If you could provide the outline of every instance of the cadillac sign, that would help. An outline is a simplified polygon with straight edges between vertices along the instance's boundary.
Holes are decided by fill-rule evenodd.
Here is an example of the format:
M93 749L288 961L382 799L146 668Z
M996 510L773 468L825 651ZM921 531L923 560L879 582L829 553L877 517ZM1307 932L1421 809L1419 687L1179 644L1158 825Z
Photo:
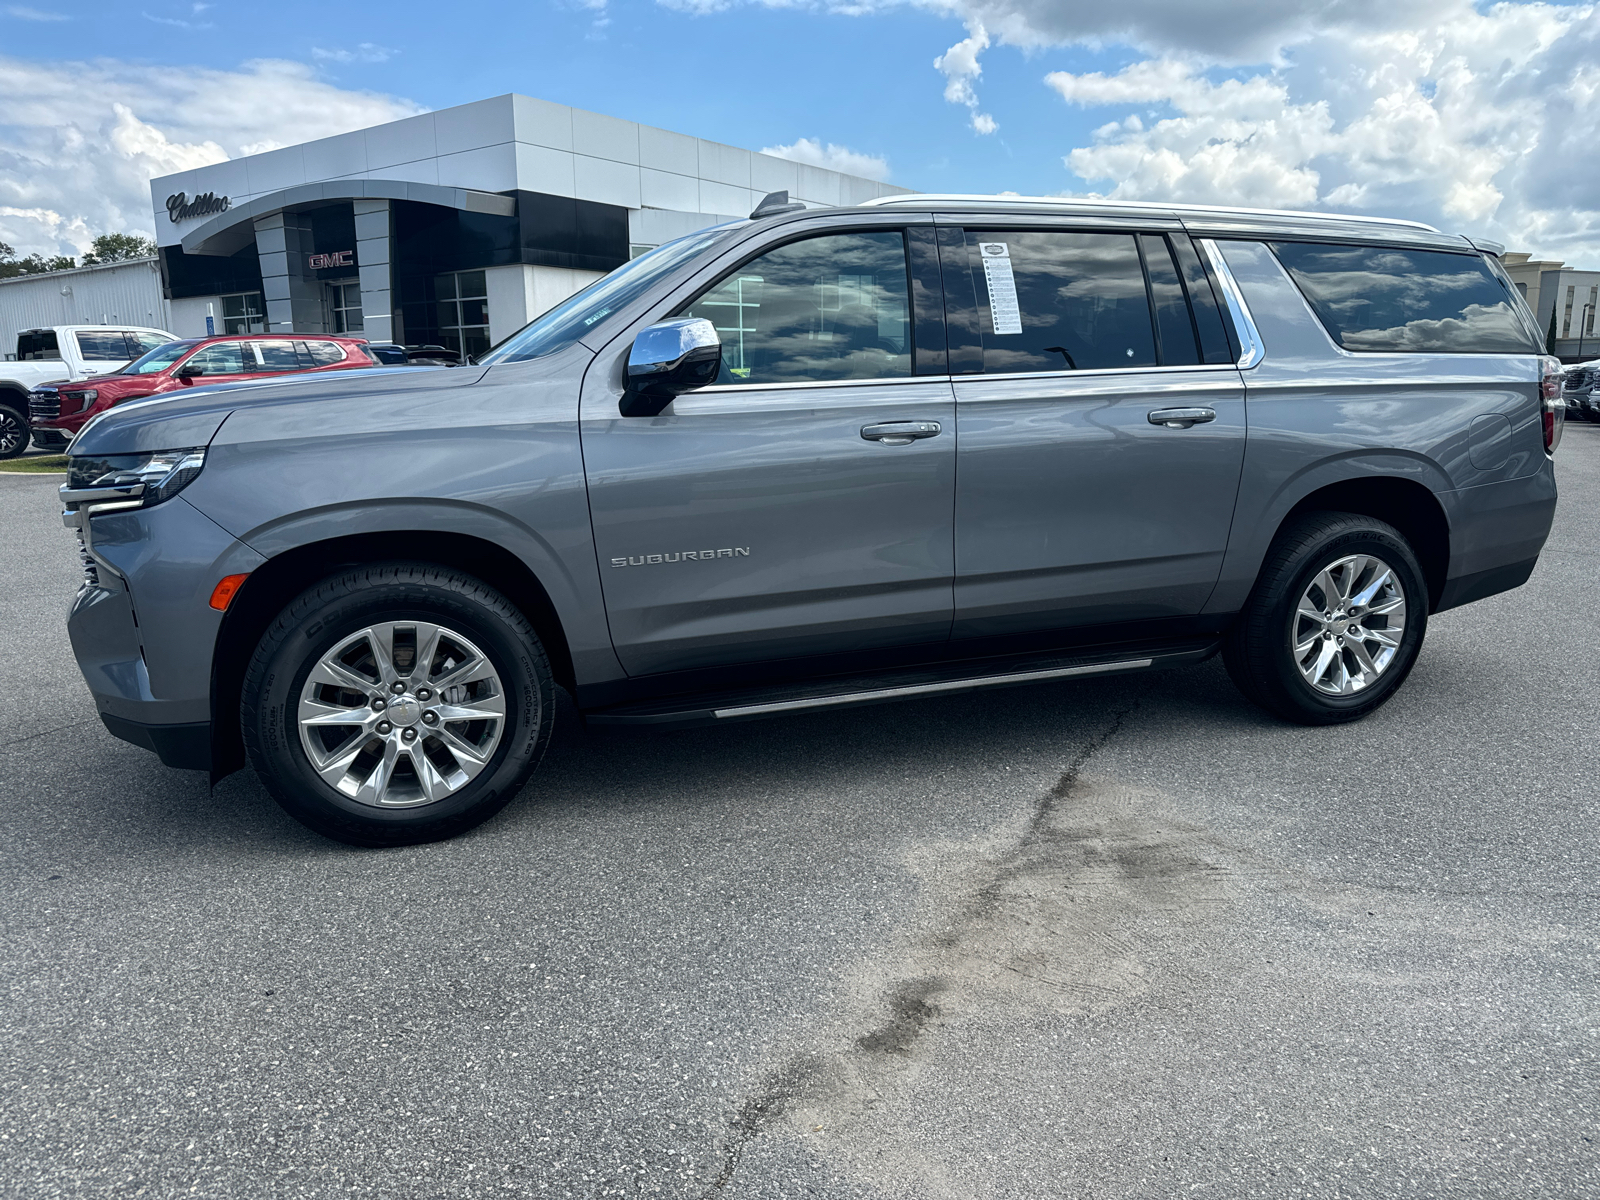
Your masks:
M185 193L181 192L167 197L166 205L170 220L175 223L194 218L222 213L230 208L231 202L228 196L218 196L210 192L198 195L191 201Z

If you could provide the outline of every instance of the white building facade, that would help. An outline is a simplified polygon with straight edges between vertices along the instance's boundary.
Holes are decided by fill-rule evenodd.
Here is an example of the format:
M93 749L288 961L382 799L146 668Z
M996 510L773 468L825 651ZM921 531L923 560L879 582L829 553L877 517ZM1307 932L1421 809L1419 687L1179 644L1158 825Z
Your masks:
M372 340L441 345L465 354L484 350L557 302L649 247L706 226L746 216L769 191L788 191L793 199L817 205L853 204L906 189L522 96L507 95L157 179L151 182L161 276L172 331L181 336L263 331L358 333Z
M118 325L170 330L170 310L164 292L157 258L141 259L0 280L0 358L15 358L18 334L25 330L65 325Z

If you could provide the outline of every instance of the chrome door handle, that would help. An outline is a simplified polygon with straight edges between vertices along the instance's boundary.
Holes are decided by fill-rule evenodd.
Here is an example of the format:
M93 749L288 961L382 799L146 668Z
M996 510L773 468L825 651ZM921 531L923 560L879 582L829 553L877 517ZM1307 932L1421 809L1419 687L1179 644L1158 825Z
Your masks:
M1195 424L1213 421L1217 417L1214 409L1199 407L1190 408L1172 408L1152 411L1148 413L1148 420L1151 424L1183 429L1189 428Z
M884 445L907 445L914 441L939 435L942 428L938 421L901 421L866 425L861 428L861 437L866 440L876 441Z

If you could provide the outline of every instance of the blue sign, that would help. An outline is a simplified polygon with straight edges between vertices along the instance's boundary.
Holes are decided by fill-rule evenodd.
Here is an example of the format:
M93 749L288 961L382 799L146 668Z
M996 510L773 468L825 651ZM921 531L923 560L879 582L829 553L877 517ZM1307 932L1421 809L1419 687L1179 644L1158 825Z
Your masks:
M206 332L208 336L214 336L215 332L214 321L214 317L209 314L206 318Z

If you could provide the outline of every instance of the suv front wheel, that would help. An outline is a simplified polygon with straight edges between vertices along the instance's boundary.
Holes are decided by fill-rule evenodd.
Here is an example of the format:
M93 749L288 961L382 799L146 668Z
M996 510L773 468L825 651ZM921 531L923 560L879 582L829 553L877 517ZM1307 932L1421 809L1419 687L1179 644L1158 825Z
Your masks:
M30 439L29 421L25 414L6 404L0 404L0 460L13 458L20 455L27 449Z
M253 766L274 798L297 820L330 838L360 846L392 846L440 840L463 832L490 818L514 796L542 757L551 735L554 693L548 658L524 615L502 595L470 576L438 567L403 563L368 566L323 581L294 600L266 630L245 676L241 712L243 733Z
M1422 573L1411 547L1397 529L1377 519L1354 513L1312 513L1280 533L1269 553L1256 587L1224 643L1224 659L1230 676L1247 697L1271 713L1300 724L1321 725L1356 721L1378 708L1400 687L1415 661L1425 634L1429 600Z

